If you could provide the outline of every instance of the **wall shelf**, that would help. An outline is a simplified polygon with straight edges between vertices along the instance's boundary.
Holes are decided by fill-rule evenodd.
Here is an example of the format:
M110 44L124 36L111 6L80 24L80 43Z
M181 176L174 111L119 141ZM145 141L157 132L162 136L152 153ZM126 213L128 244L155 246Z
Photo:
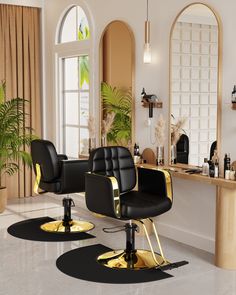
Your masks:
M236 102L232 102L232 109L235 110L236 110Z
M162 108L163 107L163 103L161 102L155 102L154 104L153 102L153 107L156 108ZM142 106L145 108L149 108L149 102L142 102Z

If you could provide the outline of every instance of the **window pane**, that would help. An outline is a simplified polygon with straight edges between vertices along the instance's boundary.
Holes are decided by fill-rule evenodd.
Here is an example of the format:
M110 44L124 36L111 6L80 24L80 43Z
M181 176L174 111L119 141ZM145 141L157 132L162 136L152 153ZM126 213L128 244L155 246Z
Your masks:
M78 22L77 26L78 30L78 40L85 40L90 38L90 32L87 18L82 8L78 6L77 8L78 16Z
M65 90L78 90L78 57L73 57L75 58L68 58L64 59L64 76Z
M65 135L64 139L65 153L66 153L68 157L77 158L78 158L79 148L78 144L79 142L79 129L75 127L65 127Z
M89 57L87 56L80 56L79 59L79 67L80 83L80 87L81 89L85 90L89 89Z
M62 21L62 27L63 25L61 32L60 41L61 43L75 41L77 40L76 31L76 26L77 28L76 21L76 7L73 7L66 15L64 21L63 23Z
M79 116L78 112L79 108L78 103L78 94L76 93L66 93L65 96L65 125L78 125L79 123Z
M88 143L89 133L87 128L80 128L80 154L84 154L87 155L88 153Z
M88 126L89 110L89 93L87 92L80 94L80 125Z

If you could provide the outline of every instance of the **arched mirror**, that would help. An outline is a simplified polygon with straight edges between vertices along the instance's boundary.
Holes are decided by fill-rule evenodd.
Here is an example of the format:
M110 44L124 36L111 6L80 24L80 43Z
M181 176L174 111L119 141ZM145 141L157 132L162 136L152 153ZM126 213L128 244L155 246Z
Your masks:
M134 39L132 31L126 23L117 20L110 23L105 29L102 35L100 43L100 71L101 93L101 143L103 146L108 145L122 145L130 148L133 144L134 130L134 100L133 96L134 86Z
M220 40L220 22L214 11L205 4L196 3L188 6L181 11L175 20L172 26L170 38L170 144L170 164L177 163L201 166L205 158L211 158L216 148L219 154L220 144L220 118L221 114L220 75Z

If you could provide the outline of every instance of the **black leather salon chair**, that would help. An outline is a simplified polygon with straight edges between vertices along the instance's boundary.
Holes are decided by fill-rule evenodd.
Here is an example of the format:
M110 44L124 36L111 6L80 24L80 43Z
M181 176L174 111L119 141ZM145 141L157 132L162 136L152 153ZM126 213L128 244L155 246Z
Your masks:
M172 184L171 177L168 171L160 169L148 169L139 167L137 170L138 182L138 191L133 190L136 185L136 171L131 153L127 148L118 146L112 147L104 147L98 148L92 151L89 158L89 171L85 177L85 191L87 208L93 212L121 220L130 221L120 228L126 232L126 249L107 252L99 256L96 260L103 265L112 268L142 269L166 266L169 263L164 256L156 229L152 217L160 215L171 209L172 205ZM137 231L137 225L130 220L137 220L142 224L150 247L150 251L144 250L137 250L135 247L135 231ZM151 222L160 252L160 255L155 253L146 227L142 219L147 219ZM110 228L110 232L114 231Z
M188 164L189 150L189 139L187 135L182 133L176 145L177 155L177 163L179 163Z
M38 193L38 187L45 192L50 192L61 195L66 194L81 192L85 191L85 174L88 170L88 160L68 160L66 155L57 154L56 150L52 142L47 140L37 139L32 141L31 146L31 150L33 165L36 176L34 189L35 193ZM63 220L53 221L42 225L41 228L46 231L51 232L83 232L91 230L94 226L92 223L84 221L74 220L71 217L71 207L75 206L74 202L71 198L67 196L62 201L64 208L64 216Z

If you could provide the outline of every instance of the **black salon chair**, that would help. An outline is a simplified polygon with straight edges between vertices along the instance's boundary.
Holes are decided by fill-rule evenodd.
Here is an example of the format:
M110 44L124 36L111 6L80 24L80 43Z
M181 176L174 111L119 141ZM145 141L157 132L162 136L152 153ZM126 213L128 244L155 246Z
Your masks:
M85 191L85 174L88 170L88 160L68 160L67 156L58 154L57 153L53 143L47 140L37 139L32 141L31 146L31 152L34 170L36 175L34 190L36 194L39 188L45 192L50 192L61 195L66 194L81 192ZM62 201L64 208L64 220L54 221L42 225L40 229L50 232L69 232L67 233L83 232L91 230L94 226L92 223L84 221L74 220L71 217L71 207L75 206L73 199L68 196L62 199Z
M174 265L169 263L164 256L156 229L152 217L160 215L171 209L172 205L172 184L171 177L168 171L161 169L147 169L142 167L138 167L138 191L133 190L136 185L136 171L131 153L124 147L117 146L113 147L104 147L98 148L92 151L89 158L89 171L85 177L85 192L87 208L93 212L121 220L129 220L122 229L126 231L126 249L107 252L99 256L96 260L103 265L112 268L123 268L139 270L139 269L169 267L173 269ZM142 225L148 241L151 251L135 249L135 232L138 226L130 220L138 220ZM155 253L149 237L147 229L143 220L148 218L151 223L161 255ZM110 229L111 233L116 229Z
M179 163L188 164L189 150L189 139L187 135L182 133L176 145L177 155L177 163Z

